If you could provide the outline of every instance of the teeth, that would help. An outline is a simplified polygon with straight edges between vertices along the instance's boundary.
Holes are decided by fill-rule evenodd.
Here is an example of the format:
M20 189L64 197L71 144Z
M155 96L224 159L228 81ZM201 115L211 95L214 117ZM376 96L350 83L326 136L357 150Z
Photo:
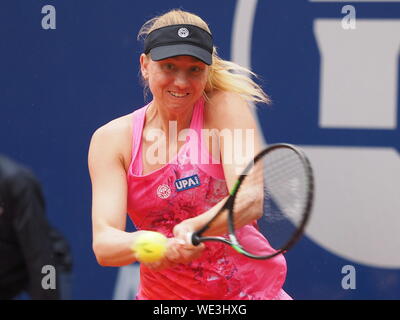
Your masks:
M187 93L182 93L182 94L174 92L169 91L170 94L176 97L183 97L187 95Z

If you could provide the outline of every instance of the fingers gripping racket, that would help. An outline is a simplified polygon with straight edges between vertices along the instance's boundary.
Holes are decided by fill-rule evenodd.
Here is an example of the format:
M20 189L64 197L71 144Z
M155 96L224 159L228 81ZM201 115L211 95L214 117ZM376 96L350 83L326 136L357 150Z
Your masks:
M245 256L256 259L269 259L290 249L299 239L303 233L310 216L313 200L314 181L311 165L304 152L296 146L288 144L273 144L261 151L247 166L237 180L224 205L212 219L201 229L188 236L194 246L206 241L219 241L227 244ZM242 214L251 214L260 217L257 221L258 230L267 239L256 244L242 235L238 237L235 229L234 218ZM228 211L228 234L224 236L203 236L204 232L209 229L215 219L224 211ZM269 245L274 250L262 250Z

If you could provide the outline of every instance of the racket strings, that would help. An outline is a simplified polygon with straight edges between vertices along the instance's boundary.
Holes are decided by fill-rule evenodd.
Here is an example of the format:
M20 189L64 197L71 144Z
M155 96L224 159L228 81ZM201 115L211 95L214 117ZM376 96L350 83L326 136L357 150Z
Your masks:
M266 156L262 160L264 164L264 178L265 182L264 187L264 214L270 219L285 219L289 218L295 223L301 220L306 205L307 197L307 191L304 185L307 185L307 174L302 160L298 154L288 149L277 149Z
M278 250L286 245L296 232L296 226L301 224L304 217L307 200L307 191L308 177L304 162L299 154L290 149L283 148L279 148L267 153L256 162L244 178L237 192L234 205L234 212L240 214L250 214L260 217L257 221L258 228L267 240L264 248L269 245L274 249ZM241 238L239 241L244 249L252 254L261 255L263 251L263 246L258 246Z
M244 214L256 216L261 216L263 212L264 192L264 188L263 167L261 162L256 162L250 171L245 177L240 186L236 194L233 210L234 214Z

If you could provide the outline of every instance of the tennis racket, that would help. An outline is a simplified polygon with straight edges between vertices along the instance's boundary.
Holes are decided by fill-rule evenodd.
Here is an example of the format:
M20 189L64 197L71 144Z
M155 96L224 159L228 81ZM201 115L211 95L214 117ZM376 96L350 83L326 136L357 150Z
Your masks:
M209 241L218 241L229 245L241 254L254 259L269 259L292 248L302 235L309 219L312 207L314 184L312 168L306 155L300 148L290 144L273 144L262 150L246 167L235 183L224 205L212 219L201 229L188 235L188 239L194 245L198 245L202 242ZM254 214L260 217L255 225L263 237L250 239L242 232L235 230L234 218L241 214L250 214ZM225 211L228 211L228 234L224 236L203 236L204 232L209 229L215 219Z

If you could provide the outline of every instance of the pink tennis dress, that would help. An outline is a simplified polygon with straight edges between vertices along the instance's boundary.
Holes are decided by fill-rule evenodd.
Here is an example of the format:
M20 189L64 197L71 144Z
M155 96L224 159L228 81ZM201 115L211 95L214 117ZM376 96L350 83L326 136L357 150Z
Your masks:
M173 237L173 227L184 220L198 215L208 210L228 195L222 165L213 163L212 158L200 139L188 138L173 161L148 174L143 175L142 151L141 142L147 106L133 112L133 135L132 158L127 177L128 185L128 213L137 230L149 230L161 232L168 237ZM205 249L199 258L187 264L179 264L173 267L156 272L141 265L140 270L140 284L136 299L154 299L163 300L186 299L190 300L249 299L291 299L282 289L286 274L286 259L281 255L269 260L253 260L238 253L229 246L221 243L208 242ZM265 239L253 225L246 225L238 230L237 234L241 241L246 241L256 249L257 246L263 247L265 252L274 252ZM204 101L201 97L194 107L190 128L199 138L203 124ZM209 161L194 161L193 153L200 159L209 159Z

